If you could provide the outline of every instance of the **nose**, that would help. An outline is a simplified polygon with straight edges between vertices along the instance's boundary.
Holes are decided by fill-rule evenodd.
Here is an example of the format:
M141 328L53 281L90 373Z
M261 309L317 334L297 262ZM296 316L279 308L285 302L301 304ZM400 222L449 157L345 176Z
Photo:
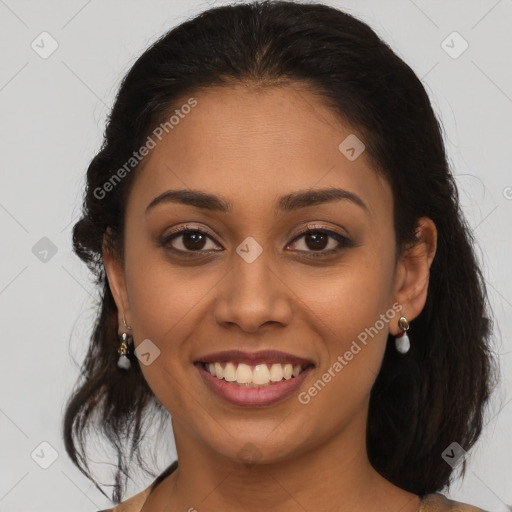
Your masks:
M283 281L278 272L270 267L266 258L262 253L255 261L248 263L241 258L237 257L231 269L217 288L218 296L215 302L214 311L214 318L220 326L230 328L237 327L247 333L254 333L268 325L285 326L290 323L293 311L293 292Z

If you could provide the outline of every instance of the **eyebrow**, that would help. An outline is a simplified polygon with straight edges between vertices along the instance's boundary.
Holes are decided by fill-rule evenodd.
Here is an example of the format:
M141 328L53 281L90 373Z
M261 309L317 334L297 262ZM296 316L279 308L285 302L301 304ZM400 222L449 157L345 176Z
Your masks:
M309 189L290 193L279 198L277 204L277 210L284 212L291 212L299 209L340 200L347 200L357 205L370 214L370 210L364 201L357 195L349 191L338 188L328 188L324 189ZM188 189L190 190L169 190L154 198L147 206L145 212L146 214L158 205L165 203L177 203L217 212L228 213L232 210L232 203L224 198L201 191Z

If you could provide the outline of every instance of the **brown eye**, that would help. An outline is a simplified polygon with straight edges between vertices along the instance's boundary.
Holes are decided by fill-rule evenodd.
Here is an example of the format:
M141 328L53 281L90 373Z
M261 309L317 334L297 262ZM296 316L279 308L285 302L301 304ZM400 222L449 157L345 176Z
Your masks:
M203 249L205 244L206 238L204 235L198 232L190 232L188 233L182 234L183 239L182 243L188 250L192 250Z
M330 237L323 233L317 232L315 233L310 233L305 235L304 237L307 247L312 250L320 250L325 249L328 244Z
M311 256L317 257L333 254L339 252L342 248L353 247L354 243L351 240L337 232L329 230L313 230L309 229L301 233L292 243L299 252L312 253L319 253L317 254L311 254ZM305 249L297 248L298 242L301 238L305 239L303 245Z
M204 232L199 230L181 230L163 239L161 245L168 247L173 250L184 252L195 252L212 250L216 250L215 246L210 248L206 247L208 240L212 240L210 236Z
M299 234L290 245L294 246L292 249L305 254L309 257L316 257L329 256L339 252L344 248L352 247L356 246L354 242L341 234L331 230L321 229L308 229ZM184 229L175 232L161 240L160 245L174 252L183 254L194 253L198 255L202 252L222 251L210 235L203 231L196 229ZM304 239L302 243L297 242L302 239ZM210 241L211 245L207 246Z

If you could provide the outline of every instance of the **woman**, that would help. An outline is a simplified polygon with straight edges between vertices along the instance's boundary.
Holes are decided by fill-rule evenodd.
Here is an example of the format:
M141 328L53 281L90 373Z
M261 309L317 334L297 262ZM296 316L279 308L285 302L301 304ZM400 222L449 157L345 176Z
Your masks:
M115 492L116 512L175 510L385 511L482 510L447 499L440 491L448 486L456 469L466 470L465 455L479 437L495 374L489 343L491 333L486 288L473 251L474 242L461 213L438 122L422 84L408 66L364 23L327 5L286 2L261 2L214 8L170 31L145 51L124 79L108 122L104 144L89 166L83 216L73 228L74 250L93 270L104 295L83 370L83 379L69 401L64 421L65 446L74 463L92 480L84 451L86 429L92 426L116 447L118 458ZM126 475L132 454L142 466L139 449L144 421L154 421L155 413L170 416L178 458L148 489L124 501L121 474Z

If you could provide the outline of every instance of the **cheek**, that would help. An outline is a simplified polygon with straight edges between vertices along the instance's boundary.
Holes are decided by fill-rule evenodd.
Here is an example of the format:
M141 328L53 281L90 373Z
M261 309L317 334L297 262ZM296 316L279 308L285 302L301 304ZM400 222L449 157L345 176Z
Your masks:
M381 313L385 311L389 304L392 281L392 270L380 261L366 258L362 251L337 269L311 275L303 275L299 287L294 285L301 295L301 299L314 310L315 314L333 328L336 334L354 334L354 330L361 329L374 323Z
M309 283L308 298L304 300L312 310L310 328L320 333L323 345L322 358L315 378L299 397L299 402L309 409L308 421L317 424L320 417L324 432L338 431L340 423L348 423L355 415L365 412L372 387L379 372L386 346L390 320L396 314L389 305L389 297L382 291L389 278L380 272L377 264L370 267L351 267L342 275L338 274L331 279ZM324 413L332 410L332 414Z
M360 389L369 389L378 373L385 349L390 323L397 313L390 306L392 286L392 258L381 252L381 259L373 258L373 250L362 250L334 273L331 269L329 276L317 274L314 278L304 279L301 284L302 294L301 299L310 311L310 320L323 339L325 351L321 364L323 370L329 369L340 356L343 360L343 371L338 367L337 376L343 373L348 380Z
M195 310L201 307L202 301L208 300L208 292L215 284L218 278L216 273L206 272L199 266L181 266L172 263L166 257L163 249L140 244L131 251L131 258L126 260L127 284L127 290L130 301L130 308L140 339L148 338L162 341L169 345L169 340L180 339L181 334L187 331L186 326L193 320Z
M189 352L198 323L198 314L203 307L201 302L208 300L207 290L211 289L215 281L209 283L208 279L190 270L184 271L161 259L150 264L134 265L128 273L129 279L130 310L134 319L134 330L137 346L149 339L154 344L157 357L148 365L141 363L140 367L146 381L164 407L180 416L182 412L190 410L190 391L187 387L192 369Z

